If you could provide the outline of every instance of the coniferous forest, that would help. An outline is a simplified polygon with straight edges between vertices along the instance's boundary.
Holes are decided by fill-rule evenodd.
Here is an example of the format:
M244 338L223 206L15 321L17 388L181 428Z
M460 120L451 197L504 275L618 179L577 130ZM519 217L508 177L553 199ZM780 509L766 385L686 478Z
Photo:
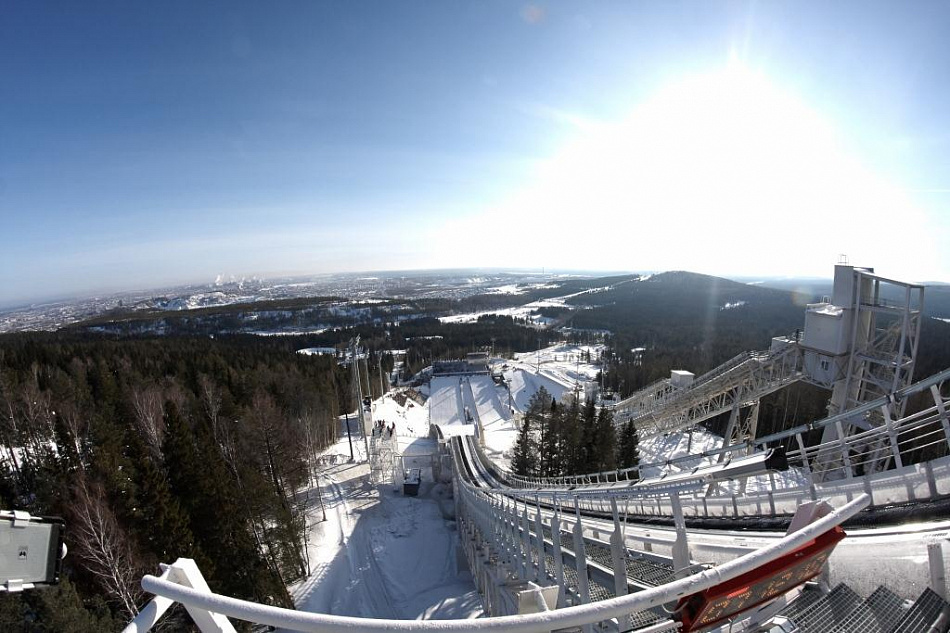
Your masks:
M606 408L597 408L591 398L582 405L572 396L559 403L542 387L532 398L522 420L518 436L512 451L512 469L516 474L527 476L554 477L602 472L633 467L638 463L636 447L638 440L636 430L632 422L625 423L619 430L615 428L612 412Z
M1 444L17 449L5 453L0 478L0 507L63 517L67 521L64 581L56 587L0 597L0 631L101 631L121 628L144 603L139 583L143 573L156 573L158 562L172 562L179 557L194 558L214 591L269 604L292 606L285 586L307 574L302 508L293 494L307 482L308 466L320 450L336 440L335 417L348 403L349 373L329 357L289 354L267 341L190 338L107 340L99 338L33 334L4 337L0 349Z

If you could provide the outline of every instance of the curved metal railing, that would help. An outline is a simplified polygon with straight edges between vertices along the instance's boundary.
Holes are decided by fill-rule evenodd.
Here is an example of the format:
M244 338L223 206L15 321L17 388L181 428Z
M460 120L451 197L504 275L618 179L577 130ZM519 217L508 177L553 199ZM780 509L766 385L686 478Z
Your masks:
M511 633L540 633L570 627L578 627L628 616L703 591L740 576L802 547L861 511L871 501L867 495L862 495L853 501L774 543L711 569L657 587L610 599L539 613L470 620L399 620L362 618L303 612L254 603L213 593L202 588L193 588L171 578L146 575L142 581L143 590L157 597L122 633L145 633L175 601L185 606L203 632L225 629L220 624L220 615L244 621L302 632L321 633L348 631L355 633L378 633L394 631L450 631L460 633L476 633L484 631L505 631ZM464 501L471 520L481 526L484 535L492 531L491 513L496 509L486 493L462 486ZM670 630L668 626L647 628L642 630ZM201 624L208 621L207 629Z

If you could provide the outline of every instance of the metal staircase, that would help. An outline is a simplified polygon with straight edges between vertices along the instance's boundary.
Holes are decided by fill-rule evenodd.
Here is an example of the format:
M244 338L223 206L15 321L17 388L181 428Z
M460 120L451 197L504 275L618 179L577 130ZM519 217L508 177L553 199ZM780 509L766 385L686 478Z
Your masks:
M615 421L620 424L632 419L641 438L648 438L659 434L684 429L717 415L754 403L764 396L803 378L802 355L799 346L793 343L774 353L766 351L743 353L699 377L686 388L675 388L666 380L655 383L613 406Z
M845 584L838 584L831 592L823 595L817 590L805 591L780 614L794 626L783 630L804 633L921 633L930 630L944 611L950 609L947 602L928 587L910 606L893 592L882 585L867 598L863 600ZM947 622L941 628L946 631Z

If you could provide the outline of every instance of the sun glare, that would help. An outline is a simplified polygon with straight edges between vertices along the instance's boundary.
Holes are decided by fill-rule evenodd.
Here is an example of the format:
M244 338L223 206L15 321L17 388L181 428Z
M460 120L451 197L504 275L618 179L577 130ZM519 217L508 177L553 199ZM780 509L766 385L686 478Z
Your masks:
M632 111L625 120L589 129L540 166L531 182L486 214L454 222L450 230L457 235L474 227L468 223L497 222L512 233L537 237L523 247L516 265L541 266L553 248L566 249L579 238L600 239L601 248L585 250L584 259L568 265L609 269L658 269L681 268L733 275L750 269L762 274L788 272L824 274L840 252L850 254L853 261L873 261L886 268L879 246L894 218L925 220L900 189L884 181L851 155L832 124L811 107L761 74L735 63L718 72L685 77L664 87ZM496 240L499 258L510 252L510 245ZM925 245L920 257L932 257ZM569 226L590 231L564 231Z

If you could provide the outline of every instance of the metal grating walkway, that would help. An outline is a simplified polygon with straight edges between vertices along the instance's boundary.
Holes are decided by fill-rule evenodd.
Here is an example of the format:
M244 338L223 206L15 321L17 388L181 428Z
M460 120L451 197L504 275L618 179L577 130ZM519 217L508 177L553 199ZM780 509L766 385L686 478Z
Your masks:
M921 595L901 620L889 633L920 633L933 624L947 603L928 587Z
M869 610L880 629L885 632L890 631L897 623L903 613L903 605L904 601L898 596L885 587L881 586L876 590L866 599L865 604ZM857 631L862 629L853 628L852 630Z
M905 601L883 585L876 590L864 601L843 582L826 595L822 595L816 590L806 590L780 614L795 623L798 632L805 633L921 633L933 624L947 603L931 590L927 588L909 609L905 608Z
M801 613L793 620L803 633L828 633L862 602L861 598L849 587L843 583L837 586L829 593L816 601Z
M794 621L802 613L823 596L819 590L806 588L782 613L783 616Z

